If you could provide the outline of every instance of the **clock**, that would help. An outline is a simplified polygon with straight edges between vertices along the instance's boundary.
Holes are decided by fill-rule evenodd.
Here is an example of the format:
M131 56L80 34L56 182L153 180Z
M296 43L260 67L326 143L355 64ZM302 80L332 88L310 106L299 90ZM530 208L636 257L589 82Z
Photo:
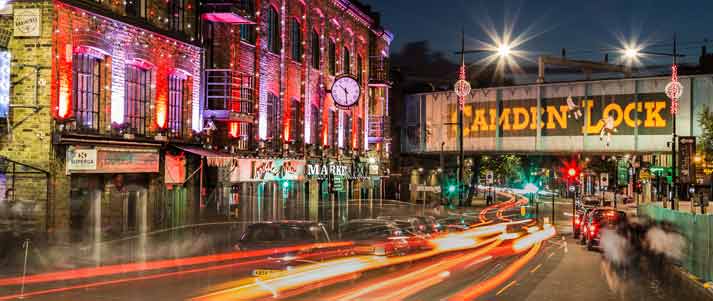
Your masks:
M356 105L360 97L361 92L361 88L358 82L354 77L347 75L342 75L344 76L337 77L333 83L330 91L332 98L337 106L346 108Z

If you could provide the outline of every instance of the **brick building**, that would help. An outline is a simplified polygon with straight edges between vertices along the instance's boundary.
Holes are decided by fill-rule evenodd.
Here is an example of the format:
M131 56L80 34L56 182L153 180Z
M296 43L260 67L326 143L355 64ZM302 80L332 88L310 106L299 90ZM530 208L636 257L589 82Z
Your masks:
M378 198L381 194L382 178L388 158L388 96L390 85L388 74L388 52L393 35L380 26L379 15L355 1L343 0L245 0L241 1L206 1L202 17L203 43L206 53L206 104L203 116L209 128L215 128L210 138L215 149L227 151L240 157L233 165L214 159L215 167L210 167L208 207L224 208L226 214L243 220L298 219L311 219L337 224L339 218L345 218L348 200ZM357 105L345 108L335 105L329 91L335 79L347 75L356 79L362 91ZM268 164L275 173L267 178L259 170Z
M4 125L0 142L0 172L4 193L0 197L3 219L16 225L25 224L35 232L48 234L51 240L59 242L88 242L105 240L191 222L194 206L192 200L198 192L195 179L186 180L185 173L192 171L197 163L184 156L172 146L190 144L201 127L200 114L201 67L202 49L197 45L198 9L195 1L184 0L88 1L25 1L12 3L1 12L0 30L5 37L3 50L13 61L0 67L8 69L12 84L6 92L5 113L0 115Z

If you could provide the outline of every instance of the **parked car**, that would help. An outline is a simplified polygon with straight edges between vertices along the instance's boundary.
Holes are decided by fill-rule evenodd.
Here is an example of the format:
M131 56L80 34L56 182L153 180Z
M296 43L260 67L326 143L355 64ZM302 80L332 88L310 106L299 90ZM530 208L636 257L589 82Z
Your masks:
M410 235L410 223L392 221L384 219L362 219L358 220L352 220L340 227L340 240L350 240L355 242L354 253L361 255L370 255L389 256L405 254L429 248L427 242L423 237L415 235Z
M592 209L596 208L597 207L588 206L584 206L582 207L577 209L573 218L573 237L577 240L580 236L581 230L585 220L586 216Z
M616 227L618 224L626 221L626 213L612 208L597 208L592 210L587 215L586 221L582 228L582 235L588 250L593 250L599 243L602 229L609 227L610 228Z
M377 219L385 220L407 225L404 230L411 235L426 235L431 234L435 232L436 224L435 219L431 220L425 217L419 216L378 216Z
M242 251L277 248L298 245L316 243L329 242L330 238L325 228L321 223L306 221L276 221L274 222L261 222L248 225L246 230L242 235L238 242L234 245L234 249ZM288 258L298 255L298 252L293 251L284 253L276 253Z

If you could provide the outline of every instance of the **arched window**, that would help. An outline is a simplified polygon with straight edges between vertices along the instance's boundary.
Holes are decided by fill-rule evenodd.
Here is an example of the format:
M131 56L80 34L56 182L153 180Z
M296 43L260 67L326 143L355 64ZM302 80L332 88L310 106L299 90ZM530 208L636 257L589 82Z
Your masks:
M336 46L334 40L330 39L328 47L329 68L329 71L328 69L330 75L335 75L336 73Z
M267 21L268 27L267 34L268 32L268 49L270 52L278 54L281 48L280 33L280 17L277 11L274 7L270 6L268 9Z
M282 116L281 115L282 111L280 99L276 95L272 93L268 93L266 113L267 137L265 138L269 139L278 138L280 134Z
M302 133L301 128L299 124L299 120L303 120L302 119L299 113L300 113L299 107L300 103L295 97L290 102L290 119L289 126L290 132L289 137L290 141L297 141L301 140Z
M344 47L343 52L343 68L344 74L349 74L351 73L350 62L351 62L350 53L347 47Z
M103 59L98 56L87 53L75 53L73 56L73 82L72 105L73 111L76 121L75 125L77 130L89 132L100 132L100 118L102 114L104 104L105 92L102 83L106 82L107 70Z
M136 64L127 64L125 68L125 73L124 77L125 83L125 97L124 120L127 124L129 133L142 136L147 135L150 124L151 89L152 79L152 72L150 68L144 64L140 65Z
M291 23L291 46L292 58L294 61L301 62L302 60L302 33L300 24L296 18L292 18Z
M311 34L311 43L312 63L312 67L315 69L320 69L321 52L320 45L320 39L318 34L314 29Z
M184 105L190 103L190 90L188 77L181 73L175 73L170 75L168 79L169 83L168 119L168 133L170 137L181 138L184 131L183 113Z

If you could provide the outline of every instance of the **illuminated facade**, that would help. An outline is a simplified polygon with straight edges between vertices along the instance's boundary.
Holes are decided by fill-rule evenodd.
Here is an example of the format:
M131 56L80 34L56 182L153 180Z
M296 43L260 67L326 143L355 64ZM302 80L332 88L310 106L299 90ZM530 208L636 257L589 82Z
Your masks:
M384 169L379 167L388 156L383 144L389 142L383 127L388 127L388 92L390 85L388 74L388 54L393 35L380 26L378 15L359 3L346 0L320 0L308 1L286 0L246 0L233 2L226 6L225 1L206 1L203 15L203 38L206 56L206 99L203 117L206 124L214 125L213 148L223 150L244 158L296 159L303 165L323 164L350 169L349 175L339 177L336 191L333 177L323 178L305 174L304 179L281 185L279 181L263 181L215 182L214 188L225 208L231 208L231 215L243 220L296 219L306 218L323 221L337 203L353 199L378 198ZM349 108L340 108L335 105L328 90L335 78L342 75L350 75L358 79L362 93L357 105ZM291 213L279 208L297 202L298 213ZM372 174L366 173L370 160L373 164Z
M9 204L26 204L32 208L36 231L46 233L52 241L95 242L192 222L198 209L198 180L186 178L186 173L195 171L199 163L193 161L176 147L198 143L195 133L202 129L200 100L202 83L201 66L203 50L197 43L197 1L136 0L132 1L34 1L13 3L0 13L0 29L9 34L5 48L18 63L10 69L11 77L24 78L10 87L6 128L0 142L0 159L37 171L37 178L29 182L3 166L4 187L13 187L0 200Z

